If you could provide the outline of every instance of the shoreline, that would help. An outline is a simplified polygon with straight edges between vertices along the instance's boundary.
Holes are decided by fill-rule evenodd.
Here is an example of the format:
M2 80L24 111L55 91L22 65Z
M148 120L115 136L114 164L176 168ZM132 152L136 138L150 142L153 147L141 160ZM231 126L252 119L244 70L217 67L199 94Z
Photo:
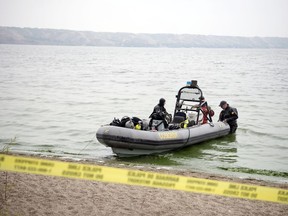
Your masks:
M237 215L284 215L288 210L288 205L270 202L227 197L216 195L211 195L189 192L130 185L67 178L11 172L5 172L1 171L0 174L1 195L0 200L0 215L101 215L171 215ZM105 166L169 174L223 181L228 181L240 183L288 189L288 184L273 183L260 180L232 178L218 175L197 172L168 170L143 167L139 168L114 164L96 163L94 161L93 165ZM72 160L61 160L58 158L52 158L44 157L47 159L72 162ZM91 161L79 161L76 163L88 164L92 164ZM20 155L33 158L45 158L25 155ZM11 154L16 156L20 154Z
M225 175L217 173L208 172L196 170L171 169L166 168L165 166L161 167L157 167L157 165L146 166L138 165L134 165L130 162L126 162L116 163L115 161L95 160L82 158L84 159L79 160L79 158L75 159L71 158L57 157L59 156L41 155L29 154L17 152L10 152L6 153L3 153L8 155L34 158L45 159L55 161L59 161L76 163L83 164L88 164L100 166L112 167L126 169L136 170L160 173L166 174L170 174L184 176L207 179L223 181L228 181L246 184L253 184L261 186L276 187L281 188L288 189L288 182L284 182L274 181L259 179L251 177L243 178L235 176L229 175Z

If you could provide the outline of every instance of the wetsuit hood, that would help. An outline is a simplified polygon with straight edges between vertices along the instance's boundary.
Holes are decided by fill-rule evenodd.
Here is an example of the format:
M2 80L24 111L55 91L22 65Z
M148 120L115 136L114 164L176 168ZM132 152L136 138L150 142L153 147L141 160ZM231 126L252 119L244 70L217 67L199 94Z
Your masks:
M165 101L167 101L163 98L162 97L159 101L159 106L163 106L162 107L165 105Z

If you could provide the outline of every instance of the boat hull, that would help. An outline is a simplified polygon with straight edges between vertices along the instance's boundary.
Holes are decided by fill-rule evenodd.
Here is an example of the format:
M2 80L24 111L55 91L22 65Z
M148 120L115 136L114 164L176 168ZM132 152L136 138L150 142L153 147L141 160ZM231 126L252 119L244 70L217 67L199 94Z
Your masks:
M111 126L109 125L100 127L96 134L98 141L106 146L111 147L113 152L120 157L130 157L142 155L158 154L180 149L194 144L213 139L224 136L229 134L230 128L228 124L222 122L218 122L213 124L207 124L196 126L191 127L184 129L173 130L165 131L147 131L130 129L130 128Z

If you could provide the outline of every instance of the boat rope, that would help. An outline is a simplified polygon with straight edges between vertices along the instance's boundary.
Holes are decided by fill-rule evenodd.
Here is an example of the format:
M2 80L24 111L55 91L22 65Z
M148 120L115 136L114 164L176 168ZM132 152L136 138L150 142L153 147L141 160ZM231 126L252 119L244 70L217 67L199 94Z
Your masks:
M78 155L80 155L80 153L88 147L88 145L92 144L90 143L93 142L94 138L96 139L95 135L93 135L93 136L84 148L79 151Z

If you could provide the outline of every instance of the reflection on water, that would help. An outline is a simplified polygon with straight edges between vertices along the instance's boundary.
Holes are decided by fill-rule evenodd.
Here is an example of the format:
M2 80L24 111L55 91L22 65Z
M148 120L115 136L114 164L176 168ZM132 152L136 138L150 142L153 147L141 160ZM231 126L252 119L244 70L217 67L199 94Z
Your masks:
M191 167L195 169L195 165L199 171L212 171L207 167L203 167L207 165L208 160L215 166L213 171L220 174L223 174L223 171L230 173L231 176L234 173L242 173L241 177L249 177L251 174L255 177L261 178L261 176L266 176L265 180L272 180L268 177L275 177L288 178L288 172L275 171L262 169L254 169L242 167L237 166L232 164L237 163L238 156L237 155L237 147L238 143L236 134L230 134L228 136L208 141L184 148L178 151L168 153L159 155L153 155L129 158L116 158L117 163L136 164L144 166L149 166L154 165L163 166L168 169L172 167L176 167L179 169L191 169ZM203 164L202 161L207 161ZM279 181L286 181L280 179Z
M231 163L236 163L237 161L237 147L236 136L237 135L233 134L232 135L228 135L228 136L218 140L210 141L206 144L202 150L200 157L201 158L207 160L208 160Z
M195 145L186 148L174 154L175 157L185 158L198 158L208 160L218 160L222 161L221 158L230 157L234 155L236 156L237 155L232 153L237 153L236 144L236 136L237 135L233 134L217 139L208 141Z
M143 156L139 157L125 158L117 158L117 161L134 163L143 164L155 165L170 166L176 166L180 167L187 164L192 165L194 160L200 159L206 161L211 161L219 163L223 162L230 163L237 162L236 134L232 134L225 137L212 140L201 143L184 148L180 150L158 155Z
M151 155L137 157L123 158L118 158L117 156L117 162L122 162L129 163L146 165L150 166L151 165L170 166L178 166L182 164L176 160L175 159L170 152L165 154Z

